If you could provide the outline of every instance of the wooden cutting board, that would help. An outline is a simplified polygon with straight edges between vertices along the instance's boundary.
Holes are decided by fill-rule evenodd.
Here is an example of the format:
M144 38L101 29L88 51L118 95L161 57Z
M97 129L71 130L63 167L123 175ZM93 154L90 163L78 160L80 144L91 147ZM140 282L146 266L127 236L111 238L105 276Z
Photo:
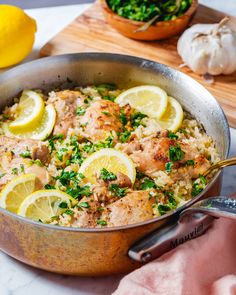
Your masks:
M179 67L182 62L176 51L177 37L165 41L147 42L131 40L121 35L106 23L101 9L99 3L94 3L91 7L60 32L43 47L40 52L40 56L45 56L79 52L105 52L120 53L132 55L145 58L163 63L175 68L191 76L206 87L217 99L223 108L231 126L236 128L236 73L232 75L216 77L214 84L210 85L205 82L203 78L192 72L187 68L181 68ZM222 19L225 15L218 11L200 5L192 23L213 23ZM232 16L232 21L236 23L236 18Z

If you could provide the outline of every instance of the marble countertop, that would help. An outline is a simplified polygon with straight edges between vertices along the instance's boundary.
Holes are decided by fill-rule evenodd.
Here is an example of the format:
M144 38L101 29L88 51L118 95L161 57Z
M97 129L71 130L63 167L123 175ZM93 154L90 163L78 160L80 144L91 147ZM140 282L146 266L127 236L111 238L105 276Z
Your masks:
M100 294L105 295L111 294L117 287L122 275L99 278L91 278L73 277L53 274L32 268L17 261L0 252L0 295L89 295L96 295ZM27 13L37 20L38 30L33 51L30 55L24 62L37 58L39 49L52 37L89 6L87 3L80 5L74 5L59 7L44 8L28 10ZM222 195L228 195L236 191L236 167L225 168L223 183ZM226 6L224 1L218 0L201 0L200 2L207 5L226 12L236 15L236 1L232 0L228 0ZM236 155L236 129L231 129L231 146L230 155Z

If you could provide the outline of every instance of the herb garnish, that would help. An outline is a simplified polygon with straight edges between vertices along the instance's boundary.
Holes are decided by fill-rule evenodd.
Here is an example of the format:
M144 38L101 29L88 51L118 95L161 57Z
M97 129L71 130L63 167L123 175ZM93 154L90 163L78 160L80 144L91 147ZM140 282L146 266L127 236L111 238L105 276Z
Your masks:
M83 107L79 106L80 107L77 107L76 113L79 117L80 116L84 115L86 111Z
M175 162L181 160L183 160L184 156L184 153L180 147L179 144L174 145L176 146L170 146L169 149L169 157L171 161Z
M82 202L78 204L79 207L86 208L90 208L90 206L88 202Z
M186 166L194 166L195 165L195 161L193 160L188 160L185 162Z
M70 209L67 209L64 213L68 215L73 215L74 213L75 212Z
M120 198L125 196L127 192L127 188L126 187L122 188L117 184L111 184L109 187L109 191L112 192L113 195L119 197L120 197Z
M165 164L165 168L166 172L171 173L172 171L173 166L173 162L168 162Z
M31 153L29 149L27 147L26 151L21 153L20 156L24 158L31 158Z
M119 138L122 143L126 142L130 139L131 133L130 131L126 130L123 132L119 133Z
M102 226L106 226L107 224L108 223L104 220L97 220L97 224Z
M54 150L56 150L55 143L55 141L59 140L61 142L63 140L64 136L63 134L57 134L59 135L54 135L53 137L48 140L49 145L50 149L50 153L51 152Z
M191 193L194 197L198 195L198 194L202 192L202 191L206 186L206 178L204 176L200 175L198 180L196 180L193 184L192 189L192 193Z
M132 124L133 128L136 128L141 125L144 126L143 122L142 124L142 119L148 116L144 114L139 112L135 112L131 117L131 126Z
M128 120L124 111L124 109L121 109L120 113L119 118L123 126L125 126L127 124Z
M100 176L99 176L102 180L106 181L110 181L118 179L117 178L117 176L113 173L108 171L107 169L103 168L100 170Z
M18 168L12 168L12 174L17 175L18 175Z
M174 133L170 131L168 131L168 136L167 134L168 138L173 139L178 139L178 135L177 135Z
M65 202L61 202L59 205L59 207L64 209L67 208L68 208L68 204Z
M157 187L154 181L151 179L147 177L145 177L143 181L140 185L140 189L143 190L152 189Z
M43 187L46 189L55 189L55 186L48 184L47 184Z

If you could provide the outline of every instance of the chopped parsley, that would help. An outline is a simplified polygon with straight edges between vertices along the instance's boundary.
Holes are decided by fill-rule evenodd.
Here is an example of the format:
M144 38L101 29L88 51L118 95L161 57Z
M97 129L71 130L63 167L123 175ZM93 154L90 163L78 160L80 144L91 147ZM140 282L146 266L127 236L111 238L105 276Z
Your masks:
M145 177L143 181L140 185L140 189L142 190L146 190L156 188L156 186L155 182L151 179L147 177Z
M68 149L63 147L56 152L56 156L59 161L63 161L63 157L66 153L67 151L68 153Z
M123 126L125 126L127 124L128 120L124 111L124 109L121 109L120 113L119 118Z
M101 179L105 181L109 181L116 180L117 178L117 176L113 173L108 171L107 169L103 168L100 170L100 177L99 175L100 179Z
M48 140L48 143L50 148L50 152L54 151L55 149L56 151L55 142L55 141L59 140L60 142L64 139L64 135L62 134L57 134L59 135L54 135L53 137Z
M135 112L131 117L131 126L132 124L133 128L136 128L141 125L144 126L143 122L142 124L142 119L148 116L139 112Z
M171 173L172 171L173 166L173 162L168 162L165 164L165 168L166 172Z
M169 149L169 157L171 161L175 162L181 160L183 160L184 156L184 153L180 147L179 144L174 145L176 146L170 146Z
M25 169L23 164L20 164L20 171L23 173L25 173Z
M79 117L80 116L84 115L86 111L83 107L79 106L80 107L77 107L76 113Z
M31 158L31 152L27 149L27 150L19 155L23 158Z
M107 116L111 116L111 114L110 113L106 111L102 111L102 115L103 114Z
M126 142L130 139L131 133L130 131L126 130L125 131L120 133L119 136L119 138L122 143Z
M81 204L80 202L78 206L84 208L90 208L90 206L88 202L81 202Z
M18 175L18 167L17 169L16 167L12 169L12 174L17 175Z
M69 187L66 189L66 193L67 193L72 196L72 197L76 199L80 199L82 196L86 196L87 197L91 195L92 193L90 189L90 186L88 185L83 186L79 186L77 183L76 185L73 186L75 187Z
M169 191L166 191L165 194L168 198L167 203L165 204L159 204L157 205L157 209L160 215L163 215L167 213L168 211L173 210L177 208L177 203L174 197L174 193Z
M174 133L170 131L168 131L168 136L167 134L168 138L173 139L178 139L178 135L177 135Z
M194 166L195 165L195 161L193 160L187 160L185 164L187 165L185 166Z
M115 196L120 197L120 198L125 196L127 192L127 188L125 187L126 188L122 188L117 184L111 184L109 187L109 191Z
M34 164L38 165L39 167L43 167L43 162L42 164L41 160L37 159L35 160L31 160L31 163Z
M5 175L7 174L5 173L0 173L0 179Z
M46 189L55 189L55 186L48 184L47 184L43 187Z
M181 128L177 131L179 132L186 135L187 133L187 131L185 129Z
M106 226L107 224L108 223L104 220L97 220L97 224L102 226Z
M138 180L142 179L145 175L145 174L137 170L136 173L136 177Z
M197 180L193 183L192 194L191 192L192 196L196 197L194 196L196 196L203 191L203 190L206 186L206 178L204 176L200 175L198 180Z
M61 202L59 205L59 207L64 209L68 208L68 204L65 202Z
M68 215L73 215L74 213L74 211L70 209L67 209L64 213Z

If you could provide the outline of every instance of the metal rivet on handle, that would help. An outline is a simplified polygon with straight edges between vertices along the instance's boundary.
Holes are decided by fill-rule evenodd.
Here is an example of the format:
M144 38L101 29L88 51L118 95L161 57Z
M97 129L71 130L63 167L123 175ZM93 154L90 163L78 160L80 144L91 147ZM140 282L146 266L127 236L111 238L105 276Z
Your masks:
M149 262L152 258L152 254L149 252L145 252L147 253L143 253L141 257L141 261L144 263Z

